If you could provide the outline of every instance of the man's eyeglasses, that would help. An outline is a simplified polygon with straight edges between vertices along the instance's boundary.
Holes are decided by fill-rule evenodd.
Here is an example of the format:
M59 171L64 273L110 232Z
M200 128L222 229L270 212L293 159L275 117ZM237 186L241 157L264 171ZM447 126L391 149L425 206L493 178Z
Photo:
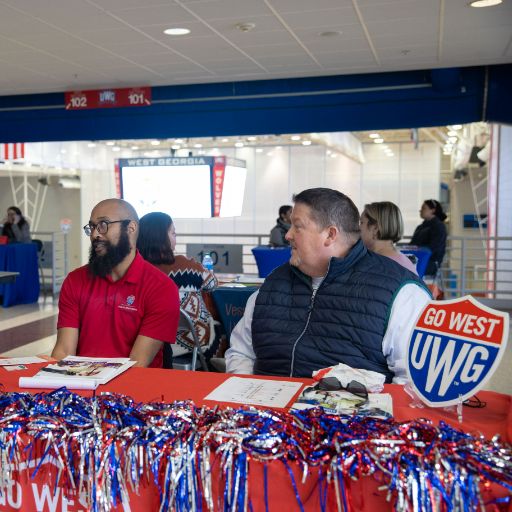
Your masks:
M120 220L112 221L103 220L95 224L91 222L83 226L84 233L89 237L96 229L97 233L103 235L107 233L110 224L118 223L122 223L126 224L132 221L130 219L124 219Z
M341 382L335 377L323 377L312 389L323 391L334 391L343 390L361 398L368 399L368 392L365 386L361 383L357 381L353 380L348 383L347 386L343 386Z

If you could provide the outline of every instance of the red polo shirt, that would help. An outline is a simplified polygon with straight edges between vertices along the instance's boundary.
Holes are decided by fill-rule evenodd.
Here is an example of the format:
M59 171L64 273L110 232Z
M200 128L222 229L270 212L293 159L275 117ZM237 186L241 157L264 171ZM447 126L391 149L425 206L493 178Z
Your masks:
M70 273L65 280L60 293L59 304L58 328L68 327L79 329L77 355L93 357L128 357L139 334L164 342L174 343L179 319L179 296L177 287L169 277L143 259L137 251L136 256L125 275L119 280L114 282L108 275L106 278L94 277L88 272L88 265L79 268ZM151 367L162 367L162 350L153 359Z

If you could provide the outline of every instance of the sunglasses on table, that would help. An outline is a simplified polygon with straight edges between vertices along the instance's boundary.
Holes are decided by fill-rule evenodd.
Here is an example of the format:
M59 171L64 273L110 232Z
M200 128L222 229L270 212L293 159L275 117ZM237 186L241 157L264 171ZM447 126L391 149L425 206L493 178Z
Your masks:
M335 377L324 377L315 385L310 388L313 391L346 391L356 396L361 398L368 399L368 392L365 386L361 383L357 381L353 380L349 382L346 386L343 386L341 382Z

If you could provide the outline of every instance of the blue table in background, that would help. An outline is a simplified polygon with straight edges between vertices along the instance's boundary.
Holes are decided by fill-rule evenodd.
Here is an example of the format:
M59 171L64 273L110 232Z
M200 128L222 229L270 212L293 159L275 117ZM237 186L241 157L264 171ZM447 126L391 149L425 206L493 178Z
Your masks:
M398 246L399 251L406 256L411 255L415 256L417 258L416 269L419 277L423 279L431 254L431 250L425 247L411 246Z
M228 340L233 329L244 314L246 303L251 294L258 290L259 287L255 286L225 287L221 286L210 292L218 314L225 331Z
M259 273L259 277L266 277L276 268L289 260L291 256L291 247L276 247L276 248L265 246L258 246L251 249L255 258Z
M0 245L0 271L15 272L19 273L15 282L0 285L0 294L3 298L2 306L7 307L19 304L24 304L37 302L40 290L39 285L38 260L37 247L34 243L13 243L15 244Z

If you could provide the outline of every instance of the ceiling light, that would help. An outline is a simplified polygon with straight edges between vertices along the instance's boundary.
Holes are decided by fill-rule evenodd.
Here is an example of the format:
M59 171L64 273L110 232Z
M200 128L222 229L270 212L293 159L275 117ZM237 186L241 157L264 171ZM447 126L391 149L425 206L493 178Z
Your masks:
M502 0L474 0L470 2L470 6L473 7L477 8L488 7L498 5L502 3Z
M164 29L164 34L169 35L178 36L182 35L186 35L190 33L190 30L185 28L169 28L165 30Z
M247 137L247 140L250 141L256 141L257 139L258 138L254 136L251 136Z
M170 147L174 150L178 150L182 147L178 144L175 144Z
M386 152L386 154L389 158L390 157L394 156L394 153L392 152Z
M235 26L235 28L243 32L248 32L255 28L257 24L244 22L242 23L237 23Z
M373 142L377 144L382 144L384 141L384 139L382 138L374 138Z
M96 144L92 142L91 142L86 145L90 148L92 148L96 147Z
M193 145L195 146L193 147L198 148L202 148L202 144L198 143L197 143Z
M457 142L457 137L450 137L449 136L448 141L453 144Z
M183 143L183 139L179 138L175 140L176 145L177 144L181 144Z
M234 145L236 146L234 147L240 148L244 146L244 143L240 141L236 142Z
M299 141L301 138L301 136L299 135L292 135L291 138L292 141Z
M256 153L262 153L263 151L263 149L261 148L256 148Z
M152 140L150 143L151 145L156 146L160 145L160 141L158 140Z
M336 158L337 156L337 154L336 153L332 153L330 156L332 157L330 158Z
M309 140L304 140L303 142L302 140L302 145L307 146L311 145L313 143Z
M458 124L454 125L452 125L451 128L453 130L458 130L462 129L462 125Z
M140 148L138 146L134 145L135 146L131 146L131 150L137 150Z
M222 142L226 143L230 141L229 140L228 138L224 138L223 137Z
M453 130L451 130L447 132L447 135L450 137L457 137L457 131Z
M281 150L282 148L282 146L278 146L277 145L276 150Z
M331 150L327 150L326 153L328 155L329 155L333 152Z
M273 155L273 153L272 152L268 152L267 155L268 157L269 155L269 157Z
M114 146L115 144L115 142L113 141L107 141L106 144L108 146Z
M67 153L67 150L66 149L62 149L61 148L60 153L65 154Z
M319 33L319 36L324 37L334 37L338 36L342 34L342 33L341 29L340 31L324 31Z
M369 133L369 138L374 139L378 138L380 137L378 133L371 133L370 135Z
M112 151L117 152L118 152L122 149L118 146L114 146L113 148L112 146Z
M205 151L203 150L199 150L198 153L200 155L204 155L205 153Z

